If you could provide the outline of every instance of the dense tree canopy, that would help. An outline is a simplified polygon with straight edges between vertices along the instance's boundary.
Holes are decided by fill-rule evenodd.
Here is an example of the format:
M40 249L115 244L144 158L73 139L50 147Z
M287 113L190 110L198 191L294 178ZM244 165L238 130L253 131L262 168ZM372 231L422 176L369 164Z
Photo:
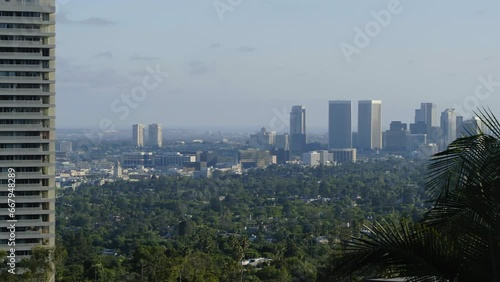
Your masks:
M420 219L425 211L424 176L425 162L391 158L331 167L271 166L266 169L252 170L242 175L216 174L212 179L195 179L183 177L156 177L148 181L136 182L120 181L99 186L82 186L74 190L58 190L57 207L57 243L60 262L57 266L57 281L314 281L318 276L318 267L332 254L332 245L360 232L367 222L395 217L404 217L410 220ZM263 264L243 266L241 261L253 258L266 258L271 260Z

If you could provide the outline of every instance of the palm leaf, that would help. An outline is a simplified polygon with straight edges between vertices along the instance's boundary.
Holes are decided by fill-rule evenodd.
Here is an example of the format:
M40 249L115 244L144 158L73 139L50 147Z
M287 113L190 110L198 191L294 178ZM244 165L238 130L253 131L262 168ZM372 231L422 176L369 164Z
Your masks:
M376 224L372 227L367 227L368 232L361 238L354 239L344 247L342 256L335 263L331 273L337 277L345 277L351 273L376 269L390 277L407 277L411 281L446 281L446 279L452 279L460 272L461 248L444 234L433 228L418 224L411 224L404 222L397 223L384 221Z

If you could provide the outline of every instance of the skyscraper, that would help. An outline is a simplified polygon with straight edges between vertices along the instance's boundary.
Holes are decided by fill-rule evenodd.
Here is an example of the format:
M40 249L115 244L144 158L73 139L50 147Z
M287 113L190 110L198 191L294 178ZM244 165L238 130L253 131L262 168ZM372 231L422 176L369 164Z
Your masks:
M33 1L17 1L1 1L0 8L0 130L0 179L2 190L1 202L6 206L8 197L7 192L8 183L15 184L15 212L7 213L7 207L0 212L0 227L5 230L11 224L6 220L17 220L15 232L16 236L15 247L6 245L10 234L6 232L0 233L0 249L6 251L15 248L16 261L31 255L33 246L53 247L55 243L55 0Z
M415 113L415 122L424 122L430 126L438 126L437 108L435 104L431 103L421 103L421 108L416 110Z
M134 124L132 128L132 134L133 146L140 147L144 147L144 130L145 126L142 124Z
M407 139L408 133L407 128L407 124L400 121L392 121L390 124L390 129L386 131L385 130L384 150L389 151L405 151L407 148Z
M415 124L411 127L415 127L418 125L422 125L422 127L425 127L425 132L421 132L424 130L415 130L411 133L417 133L430 134L432 127L436 127L439 126L438 116L437 109L436 105L432 103L421 103L420 109L415 109Z
M382 148L382 120L381 113L382 101L378 100L366 100L358 102L358 143L359 149L364 150L376 150Z
M148 137L149 145L153 147L156 147L161 148L162 146L162 138L163 140L162 133L162 125L160 124L150 124L148 127Z
M352 147L352 128L351 101L329 101L329 149L344 149Z
M293 154L301 154L305 151L306 143L306 109L302 106L293 106L290 115L290 128L291 146L291 150Z
M441 113L441 129L443 134L441 142L441 150L445 150L449 145L451 143L456 139L456 134L457 130L456 123L457 119L456 118L456 114L454 109L447 109Z

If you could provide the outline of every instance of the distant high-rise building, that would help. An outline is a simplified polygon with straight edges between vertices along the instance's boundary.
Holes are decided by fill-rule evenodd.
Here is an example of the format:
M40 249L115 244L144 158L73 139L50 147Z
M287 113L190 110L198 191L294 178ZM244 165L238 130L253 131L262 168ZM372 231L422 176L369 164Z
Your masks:
M1 144L0 149L1 194L0 199L2 204L1 223L1 239L0 250L15 253L11 260L20 261L31 256L33 247L53 247L55 243L55 165L56 161L55 128L55 118L56 90L55 79L56 27L55 0L36 1L32 0L0 1L0 97ZM15 215L10 216L7 210L9 200L15 200ZM15 225L15 247L9 239L14 233L8 234L10 224ZM15 198L8 197L7 191L11 184L15 184ZM17 223L7 223L9 219ZM23 269L15 272L22 273Z
M429 143L427 139L427 135L425 134L407 134L406 139L406 150L409 151L418 151L421 145L424 145Z
M437 108L436 104L430 103L421 103L421 108L416 110L415 113L415 123L422 122L426 123L430 127L439 125L437 112Z
M123 174L123 170L120 161L116 160L113 167L113 177L116 179L122 178Z
M487 128L486 127L479 117L474 117L474 118L467 120L463 121L460 127L458 123L457 124L457 130L458 134L457 137L477 135L477 134L486 133Z
M307 140L306 135L306 109L302 106L293 106L290 115L290 128L291 146L291 150L293 154L300 154L304 152L306 145Z
M279 149L289 150L289 135L287 134L284 134L280 135L276 135L275 140L274 148Z
M382 148L382 117L381 115L382 101L378 100L366 100L358 102L358 141L359 149L364 150L376 150Z
M150 146L152 147L156 147L161 148L163 139L162 134L162 125L160 124L150 124L148 127L148 141Z
M268 130L264 127L263 127L260 132L250 135L249 144L250 147L255 148L261 150L270 150L274 145L275 144L276 132L272 131L266 131Z
M429 131L428 125L424 122L422 121L418 121L418 122L410 124L410 128L411 134L427 134Z
M351 110L351 101L335 101L329 101L329 149L344 149L352 147L352 126L351 117L352 119Z
M59 152L69 153L73 152L73 148L72 145L73 145L71 141L61 141L56 143L56 151Z
M415 123L410 125L410 129L412 134L430 134L432 130L432 127L436 127L440 125L439 124L436 104L430 103L421 103L420 109L415 109Z
M384 150L391 151L405 151L407 147L406 147L408 131L407 130L407 124L400 121L393 121L390 125L390 129L385 132Z
M456 134L457 130L456 125L456 114L454 109L447 109L441 113L441 127L442 133L441 150L445 150L449 145L451 143L456 139Z
M133 145L137 147L144 147L144 130L145 126L142 124L134 124L132 128L132 133Z
M462 130L464 130L464 120L463 116L456 116L456 138L459 138L461 137L466 133Z

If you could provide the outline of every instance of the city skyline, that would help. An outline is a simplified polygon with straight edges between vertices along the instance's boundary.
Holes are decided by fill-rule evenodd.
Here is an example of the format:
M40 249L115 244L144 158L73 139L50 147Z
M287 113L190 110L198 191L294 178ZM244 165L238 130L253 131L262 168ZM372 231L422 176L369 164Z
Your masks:
M194 130L198 131L217 130L232 132L252 132L260 128L267 123L262 124L238 125L218 125L220 124L181 126L173 124L162 125L163 130ZM382 131L390 129L390 121L401 121L409 125L414 123L416 112L422 108L415 109L415 105L431 104L436 108L437 126L440 126L440 113L445 110L450 108L445 105L441 106L428 101L426 102L421 102L409 107L411 109L403 115L408 118L404 119L400 116L396 116L392 115L393 119L389 118L387 113L393 110L382 107L382 116L384 116L382 124ZM281 105L284 113L278 112L275 107L274 115L270 119L268 126L264 126L266 129L280 133L290 133L289 113L286 108L292 109L294 106L285 105ZM311 121L307 121L307 131L316 134L323 134L329 132L329 108L327 108L326 115L323 119L325 125L311 124ZM84 127L75 126L71 127L66 127L56 128L59 130L77 130L81 129L85 130L98 132L100 131L105 132L110 130L102 130L98 127ZM352 107L352 131L357 133L358 119L358 111L357 107ZM130 130L130 124L125 124L122 126L116 126L115 130L124 131ZM469 120L477 117L473 113L469 113L465 116L463 116L464 120ZM323 109L325 104L333 100L324 100L322 107ZM360 101L355 99L347 99L343 101ZM312 112L318 112L315 107ZM272 130L277 128L281 130ZM275 126L276 122L279 126Z
M223 127L268 125L278 112L287 116L290 107L283 111L284 105L302 105L308 109L317 109L308 113L308 122L326 129L328 112L325 102L329 100L364 100L376 97L384 101L385 109L393 109L383 113L387 120L412 121L414 108L422 101L431 101L439 106L438 112L452 107L500 105L500 95L486 95L485 89L477 97L475 92L482 80L500 82L500 67L497 47L500 42L489 30L499 22L492 11L500 9L500 3L490 1L457 3L447 0L434 4L431 9L419 2L404 2L403 11L392 19L391 23L348 63L339 47L342 42L353 44L356 27L362 28L373 19L371 12L385 9L389 1L324 1L315 3L254 1L246 1L220 19L212 3L135 1L64 1L58 9L58 93L58 128L78 127L98 128L102 120L109 119L116 128L125 128L138 119L147 124L157 122L168 128L203 126L219 125ZM122 95L129 95L148 73L147 68L170 74L158 77L161 81L142 101L132 101L134 107L113 112L112 105L123 107ZM100 44L87 40L86 33L91 33ZM131 32L139 33L137 40L129 41ZM186 18L196 19L196 24L185 25ZM120 13L111 13L118 4L122 9ZM177 26L185 26L185 32L179 33ZM92 109L89 116L83 109ZM419 29L426 28L425 36Z

